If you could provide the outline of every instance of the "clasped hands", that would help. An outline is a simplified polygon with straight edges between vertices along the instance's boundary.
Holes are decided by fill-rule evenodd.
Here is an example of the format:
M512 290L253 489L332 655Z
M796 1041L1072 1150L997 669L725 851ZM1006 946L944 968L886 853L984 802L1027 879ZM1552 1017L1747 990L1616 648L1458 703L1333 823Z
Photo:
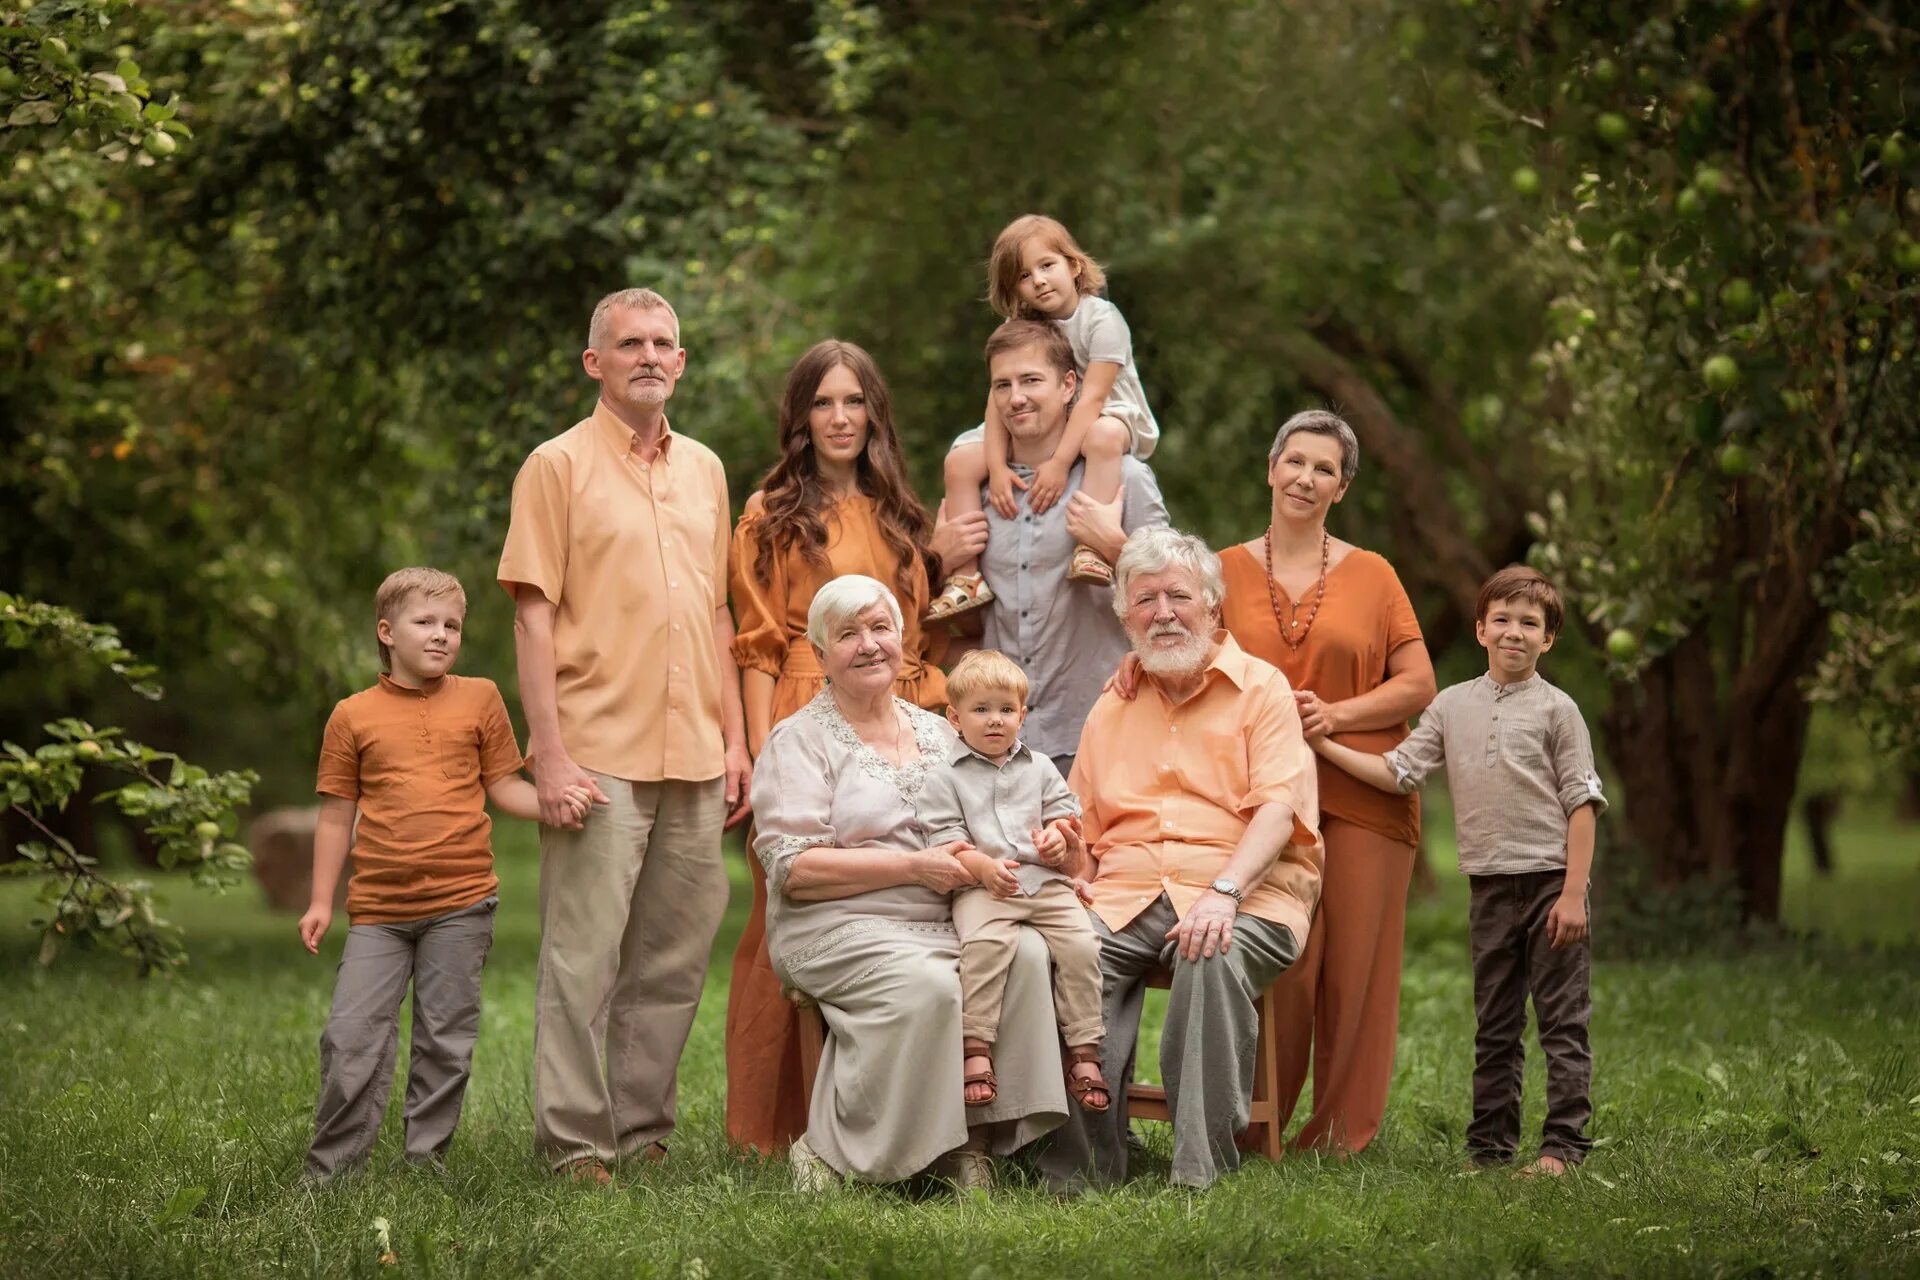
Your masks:
M940 893L978 886L987 889L995 898L1008 898L1020 891L1016 872L1021 864L1015 860L994 858L964 841L952 841L923 850L917 857L915 881ZM1061 817L1029 833L1041 864L1053 868L1075 865L1086 847L1079 818ZM1081 901L1091 903L1090 889L1082 879L1071 881Z

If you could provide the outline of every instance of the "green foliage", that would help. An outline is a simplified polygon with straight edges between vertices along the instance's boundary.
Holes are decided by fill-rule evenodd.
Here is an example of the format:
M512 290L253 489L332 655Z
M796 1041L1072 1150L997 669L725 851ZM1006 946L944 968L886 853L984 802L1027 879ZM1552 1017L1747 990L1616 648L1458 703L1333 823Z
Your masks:
M88 772L98 769L127 779L117 787L97 794L95 802L111 802L152 844L160 868L187 870L195 886L217 890L228 887L251 862L247 850L234 842L238 808L247 802L256 774L212 772L130 739L117 727L97 727L71 716L43 726L48 740L31 751L11 740L0 742L0 799L39 836L17 845L18 861L0 864L0 872L46 879L39 899L49 913L33 922L41 934L40 964L49 966L68 945L105 946L133 960L142 977L181 964L186 958L178 930L157 914L151 884L144 880L119 881L104 874L97 861L48 826L46 819L82 795ZM0 594L0 642L10 649L75 654L114 672L148 699L161 696L151 672L121 645L114 628L85 622L69 611Z
M1630 627L1646 642L1617 666L1635 672L1698 627L1727 627L1723 670L1747 666L1757 627L1821 628L1814 611L1795 607L1819 573L1848 567L1847 547L1884 536L1858 519L1920 462L1920 441L1904 422L1915 394L1915 280L1901 250L1920 221L1920 193L1882 151L1908 113L1902 90L1920 43L1920 31L1898 5L1786 6L1670 4L1620 11L1512 7L1511 47L1528 69L1505 82L1556 199L1533 247L1554 291L1551 335L1536 364L1567 393L1562 410L1542 425L1561 481L1538 557L1570 583L1595 627ZM1856 607L1899 587L1884 579L1851 595ZM1598 121L1632 120L1630 136L1605 138Z

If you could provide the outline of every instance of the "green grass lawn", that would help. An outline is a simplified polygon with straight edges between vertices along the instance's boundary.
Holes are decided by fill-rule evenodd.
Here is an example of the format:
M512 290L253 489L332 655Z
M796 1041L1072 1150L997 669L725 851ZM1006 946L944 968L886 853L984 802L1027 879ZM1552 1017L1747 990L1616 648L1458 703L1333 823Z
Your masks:
M250 890L217 900L178 888L171 911L188 928L193 964L177 979L141 984L105 956L78 956L38 971L22 885L0 893L0 1276L354 1275L1160 1277L1234 1274L1915 1275L1920 1258L1920 835L1878 819L1843 826L1839 875L1817 882L1797 847L1789 865L1788 920L1803 936L1688 961L1602 961L1595 970L1596 1152L1582 1176L1557 1183L1466 1171L1461 1153L1473 1035L1461 881L1440 849L1442 893L1411 911L1397 1076L1385 1129L1367 1154L1343 1163L1302 1156L1250 1165L1202 1196L1167 1187L1165 1130L1148 1125L1146 1171L1128 1187L1061 1206L1032 1186L958 1204L943 1195L866 1187L814 1200L791 1192L785 1170L737 1160L722 1140L722 1031L727 957L745 897L738 891L682 1072L682 1123L668 1167L632 1173L611 1193L554 1182L531 1158L529 1102L535 879L530 833L511 822L502 840L503 902L474 1081L448 1175L397 1170L397 1105L371 1170L317 1192L295 1185L311 1120L317 1053L342 926L320 960L298 949L292 918L267 915ZM1542 1080L1530 1062L1528 1126L1537 1134ZM383 1219L394 1260L383 1267L375 1222Z

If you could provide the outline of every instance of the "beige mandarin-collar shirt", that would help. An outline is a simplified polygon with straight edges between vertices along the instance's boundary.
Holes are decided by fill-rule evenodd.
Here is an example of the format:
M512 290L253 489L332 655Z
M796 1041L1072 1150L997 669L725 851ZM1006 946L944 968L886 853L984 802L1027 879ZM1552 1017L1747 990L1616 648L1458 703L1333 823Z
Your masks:
M559 725L567 752L581 767L629 781L708 780L724 773L721 709L722 669L715 645L714 611L725 603L730 516L724 471L716 454L697 441L666 430L655 458L644 462L633 447L633 432L601 402L590 417L531 452L514 483L510 525L496 577L511 595L521 582L533 586L556 605L554 629Z
M1274 801L1287 803L1294 814L1293 835L1261 883L1246 894L1241 912L1289 927L1303 948L1320 888L1325 853L1319 833L1316 759L1305 741L1290 684L1278 669L1245 653L1229 635L1219 632L1219 646L1198 693L1176 705L1152 678L1144 678L1132 702L1107 692L1088 716L1073 769L1072 787L1083 803L1086 842L1097 864L1092 890L1094 910L1111 930L1120 930L1164 892L1181 918L1221 874L1256 811Z

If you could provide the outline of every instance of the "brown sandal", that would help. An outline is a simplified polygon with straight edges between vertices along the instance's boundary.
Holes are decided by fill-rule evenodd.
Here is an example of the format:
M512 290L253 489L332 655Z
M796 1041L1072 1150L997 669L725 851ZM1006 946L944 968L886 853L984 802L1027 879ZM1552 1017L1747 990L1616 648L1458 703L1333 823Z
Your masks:
M993 602L995 595L981 573L953 575L946 580L940 593L934 597L921 621L928 623L944 622L983 607Z
M1091 547L1085 544L1076 544L1067 576L1069 580L1093 583L1099 585L1112 585L1114 581L1113 567Z
M997 1078L992 1068L991 1046L975 1043L963 1046L963 1058L985 1058L989 1065L985 1070L963 1074L963 1099L968 1108L988 1106L997 1100ZM965 1086L982 1085L987 1091L985 1096L976 1099L965 1097Z
M1083 1045L1070 1048L1066 1084L1069 1093L1084 1110L1094 1113L1103 1113L1109 1110L1111 1103L1110 1091L1100 1067L1100 1048L1096 1045ZM1074 1068L1083 1064L1093 1066L1092 1077L1074 1074ZM1098 1095L1097 1104L1092 1095Z

